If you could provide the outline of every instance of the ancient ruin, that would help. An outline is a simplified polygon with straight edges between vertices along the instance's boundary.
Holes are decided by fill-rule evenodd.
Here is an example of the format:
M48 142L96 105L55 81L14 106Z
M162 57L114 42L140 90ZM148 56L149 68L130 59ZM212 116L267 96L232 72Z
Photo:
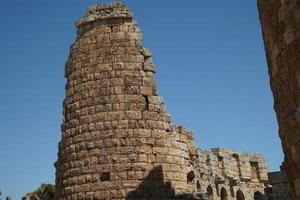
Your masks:
M274 0L270 1L262 0L258 0L258 5L264 40L268 66L272 91L273 93L275 106L274 106L277 116L279 127L279 132L285 156L282 178L285 176L285 171L286 169L288 179L293 195L293 200L300 200L300 115L300 32L299 26L300 22L300 0ZM282 184L286 183L284 180Z
M112 4L99 4L89 9L86 15L77 22L77 38L70 51L70 55L66 64L65 73L67 79L66 90L66 97L64 101L64 121L62 125L63 134L59 147L56 178L56 199L115 199L152 197L163 199L168 199L178 193L187 191L187 174L190 170L190 159L194 154L193 139L192 134L179 127L173 126L161 97L158 95L156 85L153 78L156 68L152 61L151 51L142 47L142 34L133 19L132 13L121 3ZM143 180L151 174L151 184L143 184ZM162 181L167 185L161 188Z
M288 180L286 172L283 168L282 171L278 172L272 172L268 174L269 180L269 184L272 185L272 192L270 195L272 200L292 200L291 192L291 188Z
M268 187L267 164L261 156L256 154L239 152L230 149L216 148L209 151L195 148L193 142L193 134L183 127L172 124L170 116L167 112L163 100L158 94L156 84L153 76L156 71L150 50L142 47L142 37L141 32L134 20L131 12L121 3L95 5L76 23L77 29L77 38L70 50L70 54L65 66L65 76L67 80L63 114L62 134L56 166L56 188L55 195L57 200L108 199L114 200L123 199L178 199L193 198L230 200L261 199L265 198L265 188Z
M41 186L35 190L29 193L27 193L23 198L22 196L22 200L54 200L55 198L55 186L51 184L41 184Z
M204 194L209 200L218 199L235 199L239 200L248 199L261 199L265 197L265 189L268 185L268 167L266 162L261 155L255 154L254 153L238 152L233 150L221 148L215 148L210 151L201 149L197 149L194 163L193 164L195 175L195 179L190 183L192 188L196 188L196 193Z

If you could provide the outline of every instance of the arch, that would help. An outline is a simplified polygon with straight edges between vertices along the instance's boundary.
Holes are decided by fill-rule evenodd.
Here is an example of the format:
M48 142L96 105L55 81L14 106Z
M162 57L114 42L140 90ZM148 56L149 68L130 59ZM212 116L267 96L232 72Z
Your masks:
M254 200L263 200L264 196L261 192L257 191L254 193Z
M213 200L213 188L209 185L206 190L206 192L207 200Z
M220 194L221 198L221 200L228 200L228 197L227 190L223 187L222 186Z
M245 198L244 193L240 190L238 190L236 194L236 199L239 200L245 200Z
M201 189L201 185L199 180L198 179L196 183L197 191L200 191Z
M195 175L194 171L189 171L191 172L187 173L187 183L192 183L190 182L194 181L195 177Z

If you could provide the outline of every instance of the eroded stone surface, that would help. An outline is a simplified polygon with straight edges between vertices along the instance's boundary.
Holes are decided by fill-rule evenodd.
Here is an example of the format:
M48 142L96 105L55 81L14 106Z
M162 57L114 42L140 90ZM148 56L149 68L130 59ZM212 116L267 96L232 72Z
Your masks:
M156 68L152 61L152 55L150 51L142 47L142 34L132 18L132 14L122 3L109 4L93 6L76 24L78 31L77 39L71 48L69 57L65 67L65 74L67 79L66 90L66 97L64 101L64 121L62 125L63 134L59 147L56 178L56 199L126 199L130 198L139 199L146 197L159 197L168 199L179 193L187 191L187 173L190 169L189 159L192 151L192 133L173 125L162 99L158 94L155 82L153 78ZM152 184L142 184L146 180ZM157 185L164 185L158 188Z
M274 106L277 116L279 127L279 132L285 156L285 166L290 184L293 192L293 199L300 200L300 116L300 72L300 31L299 27L300 21L300 4L298 0L277 0L270 1L262 0L258 0L258 6L263 33L270 78L271 86L274 98Z
M193 165L195 174L195 178L191 183L191 188L194 188L194 192L206 195L209 200L221 199L221 193L227 194L222 199L243 199L242 197L247 200L254 199L255 195L261 195L262 198L266 198L264 189L268 187L268 167L266 162L261 155L252 153L240 152L234 150L222 148L214 148L210 151L202 149L197 149L195 159Z
M150 50L142 47L142 35L132 16L131 12L121 3L95 5L76 23L77 29L77 38L70 50L70 54L65 66L65 75L67 79L66 90L66 96L64 102L64 120L62 126L62 137L59 147L58 159L56 163L56 200L65 200L101 199L105 200L132 199L169 199L199 198L199 194L210 193L209 199L233 199L254 198L255 194L261 194L267 183L267 165L261 156L255 154L238 152L227 149L217 148L210 151L195 149L193 134L181 126L173 125L162 99L158 94L156 84L153 77L156 70Z
M291 193L291 189L287 176L286 171L282 169L281 171L277 172L272 172L268 174L269 180L269 182L272 186L272 192L270 195L272 200L292 200Z

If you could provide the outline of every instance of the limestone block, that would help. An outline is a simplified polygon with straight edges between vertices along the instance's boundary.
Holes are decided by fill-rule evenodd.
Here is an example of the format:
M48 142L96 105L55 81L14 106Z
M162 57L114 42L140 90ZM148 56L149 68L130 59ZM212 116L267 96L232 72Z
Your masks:
M142 53L146 59L147 58L152 57L152 52L147 48L143 48L142 51Z
M143 95L149 96L153 95L153 91L152 87L140 86L140 93Z
M143 68L143 70L147 72L151 72L155 73L157 71L156 66L152 63L144 63Z

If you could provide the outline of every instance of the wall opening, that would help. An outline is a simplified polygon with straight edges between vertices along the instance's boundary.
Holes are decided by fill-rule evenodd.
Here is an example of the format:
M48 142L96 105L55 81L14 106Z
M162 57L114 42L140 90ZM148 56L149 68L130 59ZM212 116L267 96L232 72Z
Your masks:
M195 178L195 174L194 171L190 171L187 175L187 183L191 183Z
M238 190L236 194L236 199L239 200L245 200L245 197L242 191L240 190Z
M225 188L221 188L220 197L221 195L221 200L228 200L228 196L227 191Z
M257 180L261 179L260 178L259 173L259 169L258 162L250 162L251 169L252 179Z
M264 198L264 196L261 192L257 191L254 193L254 200L263 200Z
M197 191L200 191L201 189L200 181L198 180L197 179L196 188L197 186Z
M210 160L211 162L209 155L207 155L206 158L205 162L207 166L210 166L211 164Z
M206 193L206 194L208 200L213 200L213 188L209 185L207 188Z
M145 110L149 110L149 100L147 95L143 95L143 96L145 100Z
M219 185L220 184L215 183L215 185L217 196L220 196Z
M235 194L233 186L234 185L230 185L230 192L232 197L235 197Z
M235 165L234 166L236 170L237 174L238 173L237 175L240 179L241 177L241 169L239 155L237 154L233 154L233 158L235 159L235 164L234 162Z
M110 172L103 172L105 173L101 173L100 176L100 180L101 182L110 181Z
M224 158L220 156L218 158L218 163L219 167L221 170L222 175L225 176L225 169Z

